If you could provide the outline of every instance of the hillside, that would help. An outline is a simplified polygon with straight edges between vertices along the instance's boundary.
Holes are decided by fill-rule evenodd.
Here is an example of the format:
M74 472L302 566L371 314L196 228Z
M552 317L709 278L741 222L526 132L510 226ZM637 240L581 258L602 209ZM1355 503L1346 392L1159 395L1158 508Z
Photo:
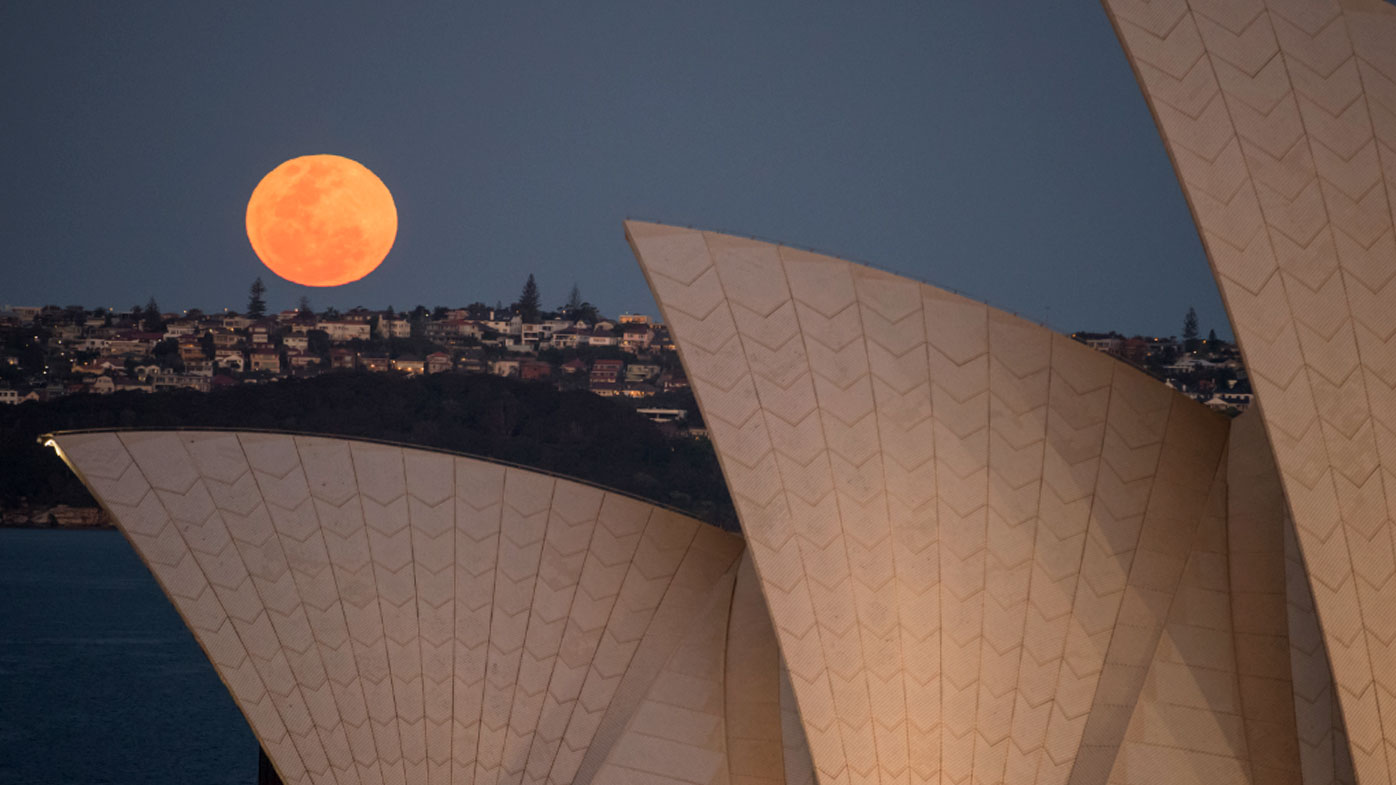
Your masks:
M57 456L36 441L44 432L81 428L202 427L270 429L378 439L468 453L573 477L674 506L721 527L736 530L736 517L712 449L705 440L666 438L657 427L622 402L581 391L560 392L548 385L480 375L441 374L419 377L353 372L259 385L239 385L205 394L189 391L77 396L0 408L0 509L63 504L87 508L96 504Z

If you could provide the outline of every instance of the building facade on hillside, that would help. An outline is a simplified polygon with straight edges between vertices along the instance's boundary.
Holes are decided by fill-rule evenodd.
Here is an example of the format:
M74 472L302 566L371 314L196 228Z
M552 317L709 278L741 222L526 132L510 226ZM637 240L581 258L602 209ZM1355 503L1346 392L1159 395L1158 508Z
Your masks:
M221 368L231 370L242 371L246 364L245 356L242 350L238 348L220 348L215 350L214 363Z
M411 333L411 323L407 318L399 316L381 316L377 324L378 336L384 338L409 338Z
M349 321L319 321L315 328L326 332L331 341L367 340L371 339L371 327L367 322Z
M623 360L605 359L599 359L593 362L589 375L591 384L618 384L624 369Z
M330 363L332 368L336 369L351 370L357 367L358 361L357 353L349 349L337 348L330 351Z
M387 372L392 370L392 359L386 355L380 354L362 354L357 357L357 367L370 372Z
M420 375L426 372L426 364L423 359L412 355L402 355L404 356L392 359L392 367L394 370L406 373L410 375Z
M281 371L281 360L279 352L272 348L257 348L248 353L248 369L252 371L266 371L275 373Z

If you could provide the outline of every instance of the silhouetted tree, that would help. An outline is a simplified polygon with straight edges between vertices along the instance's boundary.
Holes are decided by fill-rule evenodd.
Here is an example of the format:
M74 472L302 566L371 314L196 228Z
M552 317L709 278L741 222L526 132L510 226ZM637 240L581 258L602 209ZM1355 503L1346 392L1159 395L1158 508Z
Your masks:
M1185 316L1183 325L1182 334L1184 344L1187 351L1195 351L1198 339L1198 319L1194 308L1190 306Z
M596 308L588 302L582 302L578 307L569 314L569 318L576 320L584 321L589 324L594 324L600 320L600 316Z
M158 360L162 368L172 368L178 370L184 370L177 340L173 338L167 338L157 343L151 350L151 356Z
M298 307L298 315L305 317L313 317L314 315L309 298L305 295L303 295L299 298Z
M540 306L540 295L534 276L530 273L524 286L519 299L514 305L515 309L525 322L537 322Z
M567 303L564 305L563 310L570 315L578 309L584 304L579 287L575 282L572 286Z
M412 339L424 339L427 324L429 320L430 312L424 305L419 304L412 309L409 316L409 334Z
M265 316L266 310L266 304L263 296L266 292L266 288L261 278L257 277L252 284L249 291L249 299L247 307L247 315L252 318L259 319Z
M331 350L331 342L327 331L315 329L307 332L307 348L308 352L322 358L328 358Z
M141 314L141 324L143 329L148 332L163 332L164 328L164 323L157 302L152 296L147 303Z

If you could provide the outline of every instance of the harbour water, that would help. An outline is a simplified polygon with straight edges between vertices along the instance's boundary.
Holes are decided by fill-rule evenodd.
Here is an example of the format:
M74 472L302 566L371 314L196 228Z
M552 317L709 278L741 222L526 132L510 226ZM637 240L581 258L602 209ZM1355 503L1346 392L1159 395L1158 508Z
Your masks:
M250 730L198 646L150 574L121 535L113 531L67 531L0 529L0 785L148 784L153 785L250 785L256 779L257 747Z

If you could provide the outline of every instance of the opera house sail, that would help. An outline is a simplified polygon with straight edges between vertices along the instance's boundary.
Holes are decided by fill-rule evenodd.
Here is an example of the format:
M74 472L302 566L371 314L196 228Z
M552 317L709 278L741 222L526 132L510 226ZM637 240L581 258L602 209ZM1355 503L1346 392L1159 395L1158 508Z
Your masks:
M1266 439L1253 413L1232 422L1129 366L1035 324L934 287L834 258L750 239L631 221L626 232L677 343L735 502L786 663L820 783L1267 783L1332 781L1347 771L1300 554L1287 544L1285 508Z
M740 538L653 504L549 475L440 452L345 439L247 432L129 431L57 433L48 437L118 523L199 641L284 783L556 783L716 782L774 785L812 781L788 688L784 707L774 637Z
M1396 553L1392 522L1396 504L1396 144L1396 6L1386 0L1182 1L1105 0L1107 9L1144 90L1196 220L1264 416L1312 585L1358 779L1365 785L1396 782Z

